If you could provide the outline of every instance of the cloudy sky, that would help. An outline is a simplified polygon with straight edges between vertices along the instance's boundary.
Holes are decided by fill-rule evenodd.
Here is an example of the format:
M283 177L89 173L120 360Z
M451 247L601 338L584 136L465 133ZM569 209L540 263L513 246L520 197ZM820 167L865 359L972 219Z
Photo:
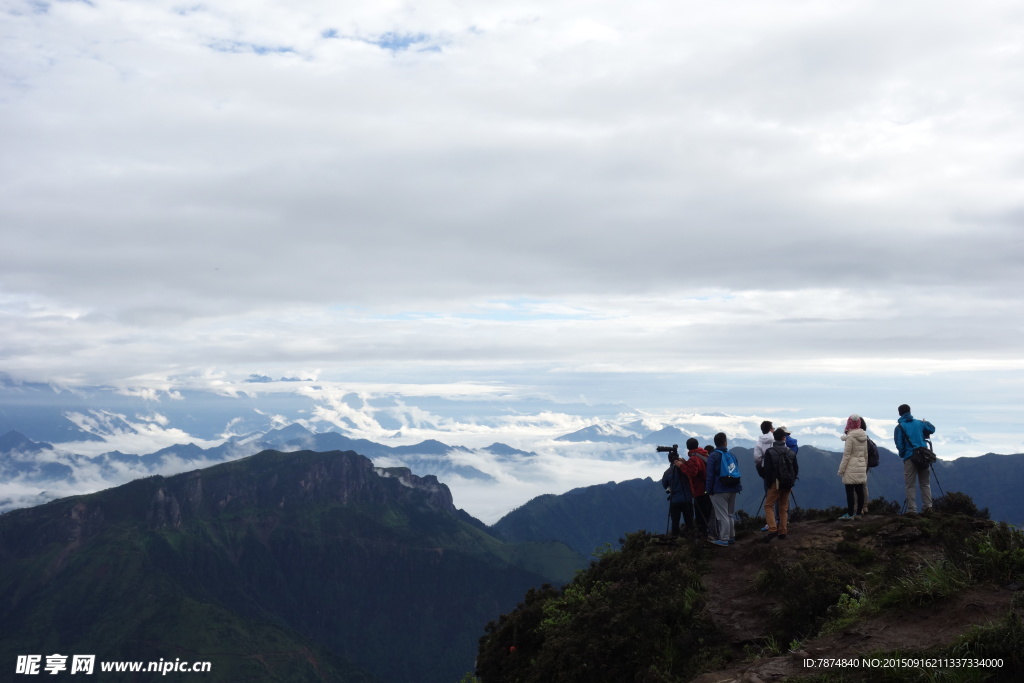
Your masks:
M216 2L0 0L0 370L19 380L164 390L235 382L252 374L417 387L454 398L469 385L514 402L540 396L555 401L622 403L641 409L804 415L894 415L898 403L980 441L977 451L1023 448L1024 321L1024 7L1015 2L567 2L345 2L252 0Z

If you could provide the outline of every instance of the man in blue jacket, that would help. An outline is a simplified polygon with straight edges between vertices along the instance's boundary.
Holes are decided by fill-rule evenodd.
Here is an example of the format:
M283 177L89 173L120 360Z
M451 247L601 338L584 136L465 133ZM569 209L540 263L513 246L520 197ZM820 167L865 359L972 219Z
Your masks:
M935 427L927 420L916 420L912 415L908 404L899 405L899 419L894 435L895 443L904 465L907 513L917 513L916 496L916 486L920 484L922 508L922 513L932 510L932 496L930 486L930 467L919 470L910 458L916 448L927 447L926 439L935 431Z
M716 539L709 538L710 542L719 546L728 546L735 544L735 515L737 494L743 490L737 471L730 473L727 467L723 467L723 458L727 458L735 464L735 457L729 453L727 436L720 432L714 436L715 449L709 454L706 469L706 490L711 499L717 521ZM723 481L723 477L729 474L737 475L735 481Z

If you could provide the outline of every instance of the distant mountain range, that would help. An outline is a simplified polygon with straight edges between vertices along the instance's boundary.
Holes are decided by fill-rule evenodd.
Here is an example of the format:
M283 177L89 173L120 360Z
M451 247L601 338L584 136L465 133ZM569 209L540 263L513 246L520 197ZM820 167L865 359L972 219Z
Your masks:
M404 468L376 468L368 458L353 452L265 451L254 456L170 477L149 477L94 494L76 496L0 515L0 662L12 668L19 654L94 653L99 661L181 659L213 662L209 681L343 681L405 683L451 683L470 670L482 625L513 607L527 589L548 582L565 582L585 561L561 543L506 543L488 533L485 526L454 507L450 491L433 477L417 477ZM158 675L131 680L161 680Z
M572 442L588 442L630 445L651 444L683 447L690 436L708 432L706 425L687 433L677 426L666 426L653 431L640 420L620 427L615 425L603 424L593 425L556 438L555 441ZM754 442L748 439L738 438L732 441L732 446L753 447ZM700 445L705 445L704 441L711 441L710 436L705 436Z
M33 441L16 430L0 436L0 478L32 486L35 493L28 497L0 496L0 511L44 503L81 483L95 490L152 474L168 475L233 460L266 450L354 451L373 460L377 465L405 467L418 476L496 483L493 476L472 463L522 463L539 456L498 442L477 450L430 440L406 446L388 446L364 439L354 439L335 432L315 433L296 423L264 433L233 437L208 449L192 444L177 445L140 456L116 451L93 456L62 453L49 443ZM989 509L993 519L1024 525L1024 499L1017 494L1024 485L1024 455L990 455L939 461L934 465L933 492L937 497L944 490L961 490ZM845 492L836 474L842 454L804 445L800 450L801 478L794 492L795 505L817 508L845 505ZM685 444L687 435L675 426L645 433L638 422L630 433L593 427L565 435L559 439L584 446L588 443L614 444L628 449L643 446ZM903 504L902 462L889 450L880 446L881 466L870 471L868 496L886 498ZM745 487L738 499L739 508L754 513L763 498L763 487L755 472L749 441L738 440L731 448L741 459ZM639 506L634 516L620 509L620 520L655 520L661 516ZM660 505L656 490L650 504L656 508ZM573 545L585 553L594 549ZM641 525L648 529L654 522L644 521Z
M116 451L90 456L58 452L50 443L33 441L19 432L12 431L0 436L0 478L32 484L43 491L29 500L0 497L0 511L46 502L56 496L45 491L58 483L73 485L81 479L83 484L95 487L97 479L109 486L152 474L172 474L251 455L264 450L354 451L383 463L409 467L415 474L485 480L492 476L469 465L460 464L454 456L474 452L467 448L447 445L435 440L428 440L415 445L391 447L363 439L353 439L334 432L313 433L297 423L265 433L233 437L212 448L202 448L192 443L172 446L144 455L127 454ZM498 442L478 451L496 459L527 458L535 455Z
M437 465L470 451L433 441L397 448L292 426L255 437L240 438L211 450L188 444L144 456L111 453L92 459L114 474L133 459L151 468L192 463L191 471L170 476L152 475L97 493L74 496L0 514L0 663L24 654L91 653L103 660L154 660L180 657L214 662L209 680L408 682L451 683L469 671L482 626L516 604L528 589L569 580L593 552L633 531L664 532L668 506L660 483L651 477L578 488L561 495L541 495L512 511L490 527L455 507L450 490L433 475L419 475L405 467L385 467L371 460L408 459L420 466ZM993 455L936 463L934 492L965 492L997 520L1024 523L1024 455ZM836 474L841 455L804 445L800 450L801 475L794 496L796 506L821 509L845 505L845 492ZM5 475L44 481L66 473L53 447L11 432L0 438L0 467ZM870 473L870 496L903 502L902 466L896 455L882 448L880 466ZM739 507L755 514L764 495L749 449L736 447L745 483ZM534 455L498 443L487 449L493 458L530 459ZM238 459L238 452L272 443L281 447ZM330 449L339 444L366 451ZM231 461L209 466L217 456Z

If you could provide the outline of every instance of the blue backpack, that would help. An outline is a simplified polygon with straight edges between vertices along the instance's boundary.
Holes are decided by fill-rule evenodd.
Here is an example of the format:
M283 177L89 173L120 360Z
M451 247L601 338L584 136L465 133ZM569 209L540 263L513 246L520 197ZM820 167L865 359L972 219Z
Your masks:
M724 487L733 488L740 484L741 478L738 463L734 455L727 450L718 450L721 454L721 460L719 481Z

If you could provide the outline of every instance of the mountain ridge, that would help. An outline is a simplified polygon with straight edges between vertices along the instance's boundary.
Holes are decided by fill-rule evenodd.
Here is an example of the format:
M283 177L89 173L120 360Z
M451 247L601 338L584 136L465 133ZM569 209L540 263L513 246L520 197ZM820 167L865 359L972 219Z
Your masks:
M584 561L567 547L555 543L504 544L454 506L450 491L433 476L419 477L405 468L380 468L356 452L265 451L254 456L172 476L151 476L100 492L66 498L0 515L0 646L3 662L36 650L90 652L112 660L154 660L186 650L214 663L215 680L331 680L450 683L470 669L480 625L509 607L530 586L568 579ZM261 655L278 647L290 653L311 653L295 675L259 663ZM403 642L403 658L390 657L395 642Z

